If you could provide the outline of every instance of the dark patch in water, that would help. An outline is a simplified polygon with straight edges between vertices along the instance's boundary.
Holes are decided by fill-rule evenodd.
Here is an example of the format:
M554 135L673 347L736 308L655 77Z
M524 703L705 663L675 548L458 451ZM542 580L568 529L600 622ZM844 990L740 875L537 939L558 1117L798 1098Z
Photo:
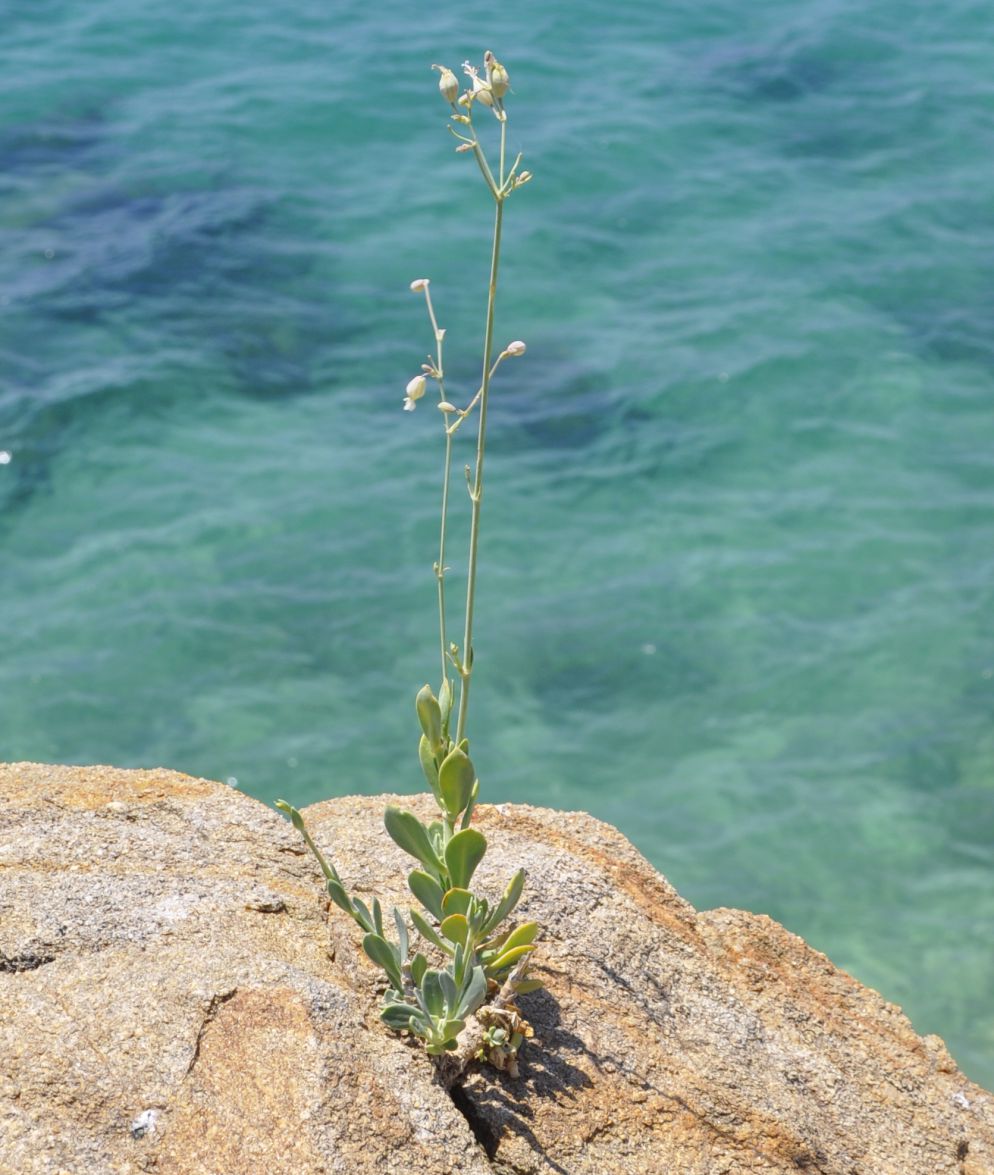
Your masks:
M581 450L593 446L616 423L611 419L610 380L605 373L581 366L569 358L557 360L539 353L529 354L527 371L506 390L501 389L492 419L494 447L545 449L552 451Z
M33 123L13 126L0 130L0 183L4 177L29 175L33 173L56 174L69 170L94 166L106 145L105 120L98 112L61 116L56 116Z

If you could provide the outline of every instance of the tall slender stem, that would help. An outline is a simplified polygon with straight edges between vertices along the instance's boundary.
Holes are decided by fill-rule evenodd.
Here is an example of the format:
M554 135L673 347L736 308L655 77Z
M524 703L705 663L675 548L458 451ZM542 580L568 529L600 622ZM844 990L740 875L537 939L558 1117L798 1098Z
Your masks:
M441 667L443 683L448 681L448 670L445 609L445 549L452 446L452 435L447 426L447 418L444 418L446 441L444 464L438 561L435 568L437 582ZM437 348L436 363L441 401L445 400L443 349L445 332L439 328L434 311L429 288L425 285L424 290L427 308Z
M472 633L474 612L480 515L482 496L488 398L490 382L494 316L500 252L503 206L503 197L496 197L496 205L491 262L479 408L479 418L475 472L470 494L472 504L468 567L464 638L461 653L461 685L456 742L463 740L467 718L469 693L473 662ZM505 125L501 122L502 165Z

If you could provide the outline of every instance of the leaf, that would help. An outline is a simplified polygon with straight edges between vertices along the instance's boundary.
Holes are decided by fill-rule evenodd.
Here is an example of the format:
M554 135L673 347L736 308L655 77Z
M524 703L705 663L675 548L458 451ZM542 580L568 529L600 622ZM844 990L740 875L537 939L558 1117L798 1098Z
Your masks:
M438 772L433 753L426 737L422 735L419 742L419 757L426 780L434 795L439 806L443 807L438 785Z
M429 871L440 876L445 870L431 843L427 829L413 814L391 805L386 808L384 821L387 832L400 848L423 863Z
M325 883L327 892L332 901L350 916L355 917L355 913L352 904L341 883L332 878L328 878Z
M467 888L477 867L485 854L487 845L486 839L478 830L472 828L461 830L451 839L446 847L445 858L452 884L456 888Z
M426 1010L432 1018L439 1019L445 1015L445 998L439 971L430 969L425 972L419 989Z
M455 1012L458 1001L458 991L454 980L451 974L447 971L443 971L439 973L439 980L444 994L446 1011L450 1015Z
M441 742L442 734L442 718L440 706L430 687L427 683L418 693L416 699L416 709L421 727L433 751L437 750Z
M465 944L469 933L469 925L464 915L456 913L447 917L441 922L440 929L443 936L454 943Z
M423 979L424 974L427 969L427 960L425 956L419 952L415 954L410 966L411 976L415 986L420 986Z
M454 695L449 681L446 675L441 686L439 696L439 704L442 717L443 731L447 731L449 724L454 699Z
M479 781L477 778L474 782L469 801L466 807L461 823L461 829L469 828L479 793Z
M442 910L444 917L457 912L466 916L473 900L473 896L467 889L453 888L446 892L442 900Z
M412 909L409 913L416 928L423 938L450 955L454 952L452 947L444 941L417 911Z
M304 832L304 824L303 819L299 811L283 799L275 801L274 806L289 817L294 828L299 832Z
M394 907L393 912L394 918L398 933L399 951L400 960L403 961L407 959L409 954L409 938L406 924L402 915L398 908Z
M511 913L518 903L522 894L526 875L524 869L519 869L514 875L508 885L500 901L483 929L483 933L490 934Z
M446 1048L448 1048L448 1041L454 1041L465 1028L465 1021L461 1019L450 1019L445 1022L443 1029L446 1039Z
M439 769L439 787L444 807L453 820L464 810L469 802L476 777L475 770L469 756L459 747L455 747L443 761Z
M379 900L374 895L372 908L373 920L375 932L382 937L384 937L382 913L382 909Z
M355 914L354 912L354 916L361 927L369 933L376 933L376 927L371 912L364 902L358 898L352 899Z
M540 928L537 922L522 923L506 938L501 947L502 953L510 949L533 942Z
M364 937L362 945L364 951L370 959L384 970L394 987L403 990L403 981L397 959L394 950L387 941L377 934L369 933Z
M380 1017L390 1028L396 1031L417 1031L412 1026L412 1021L416 1022L419 1018L419 1009L405 1003L392 1003L387 1005L381 1010Z
M506 969L520 957L534 949L533 944L525 944L502 952L498 958L486 964L488 972L493 976Z
M514 984L514 989L517 994L525 994L542 989L545 985L541 979L529 979L522 980Z
M443 904L443 890L436 880L423 871L415 870L408 877L408 884L411 891L424 908L440 920L444 917Z
M487 993L487 982L483 967L478 966L473 968L468 984L463 992L456 1011L456 1016L462 1018L475 1012L482 1005Z

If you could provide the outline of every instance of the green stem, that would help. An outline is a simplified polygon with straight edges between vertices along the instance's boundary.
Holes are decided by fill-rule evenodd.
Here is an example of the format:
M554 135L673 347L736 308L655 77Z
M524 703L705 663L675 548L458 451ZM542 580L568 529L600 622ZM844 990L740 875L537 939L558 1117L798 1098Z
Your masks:
M502 197L495 197L496 204L489 286L479 409L479 419L475 473L470 493L472 505L464 637L461 653L461 687L456 740L457 744L463 739L467 720L469 692L473 660L472 639L477 567L477 556L482 495L488 397L490 383L494 317L501 240L503 201ZM501 123L502 161L505 124Z
M438 562L435 569L437 584L442 682L448 681L445 597L444 579L445 575L445 549L452 446L452 435L447 428L447 418L443 417L446 437L445 459L444 463ZM437 369L439 373L439 388L441 401L445 401L443 354L444 332L438 326L428 286L423 290L437 348Z

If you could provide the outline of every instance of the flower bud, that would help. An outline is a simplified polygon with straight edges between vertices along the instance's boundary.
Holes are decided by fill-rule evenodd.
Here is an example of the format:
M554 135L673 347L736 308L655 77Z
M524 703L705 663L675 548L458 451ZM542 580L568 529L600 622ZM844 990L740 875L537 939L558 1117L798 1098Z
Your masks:
M426 379L424 375L418 375L410 380L407 385L405 398L403 406L405 411L413 411L417 401L424 395L426 386Z
M446 67L439 65L432 65L431 69L438 70L440 74L439 83L439 90L445 100L451 104L455 102L459 92L459 83L455 74Z
M420 292L428 287L430 279L424 278L416 279L410 283L410 290L414 292Z
M509 355L517 357L523 355L526 350L526 343L520 340L515 340L508 344L504 351Z
M440 401L438 405L439 410L447 414L456 412L458 410L454 405L447 401Z
M463 143L456 148L456 153L463 153L473 149L476 144L467 143Z
M529 182L533 177L531 172L526 170L520 173L515 179L514 187L519 187Z
M509 75L504 67L488 49L484 58L489 83L493 95L499 99L505 95L509 87Z

